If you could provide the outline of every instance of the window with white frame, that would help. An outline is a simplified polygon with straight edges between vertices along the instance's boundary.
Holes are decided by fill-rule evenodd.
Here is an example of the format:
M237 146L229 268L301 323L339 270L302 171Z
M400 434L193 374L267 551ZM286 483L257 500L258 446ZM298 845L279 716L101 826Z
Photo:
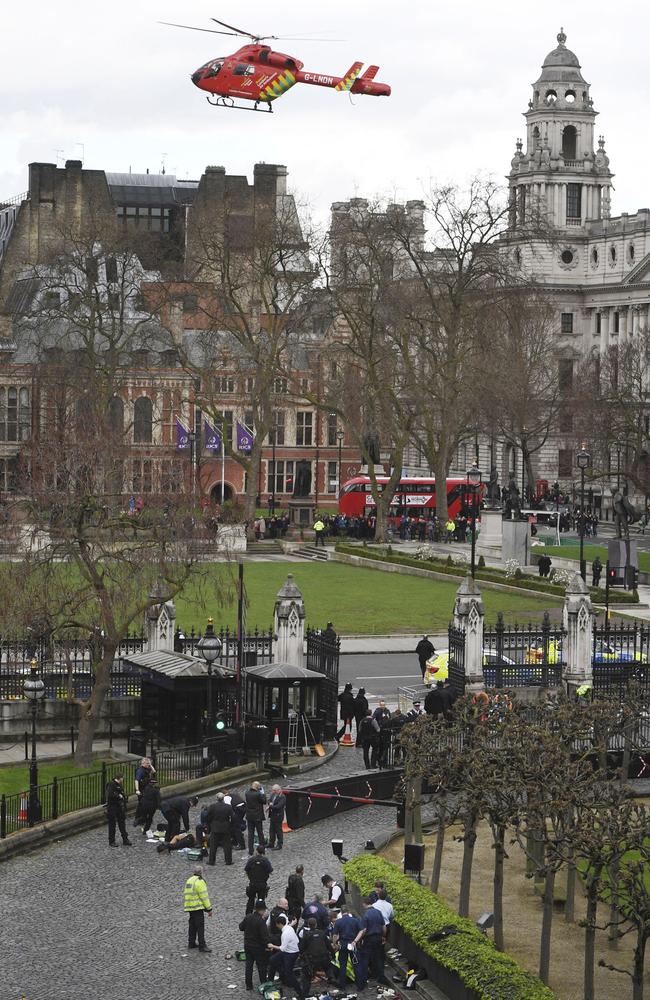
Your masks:
M336 494L338 483L338 466L336 461L328 461L327 466L327 490L328 494Z
M26 441L30 438L31 424L30 391L27 387L8 386L10 387L0 387L0 441L15 442Z
M296 416L296 445L308 446L313 444L313 411L297 411Z

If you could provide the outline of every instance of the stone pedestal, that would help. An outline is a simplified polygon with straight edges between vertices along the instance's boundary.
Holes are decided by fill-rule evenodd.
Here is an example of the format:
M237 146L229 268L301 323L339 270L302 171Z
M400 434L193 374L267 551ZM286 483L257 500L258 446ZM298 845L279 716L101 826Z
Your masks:
M481 513L480 530L476 544L476 557L482 556L486 559L501 559L502 553L503 534L502 529L503 521L501 509L483 509Z
M564 657L565 663L563 678L568 695L574 692L582 685L592 686L593 680L592 649L593 610L586 583L582 579L580 575L576 573L566 589L563 613L563 622L566 633Z
M502 559L504 563L511 559L515 559L522 567L528 564L530 549L530 527L527 521L503 519L502 524Z
M160 651L174 652L174 632L176 617L176 610L173 601L168 598L168 593L164 583L158 582L152 589L149 596L152 603L145 614L145 623L147 639L146 652Z
M315 501L309 497L293 497L288 500L289 517L291 525L298 528L303 527L310 527L314 521Z
M287 663L302 667L304 654L305 607L301 592L296 585L292 574L288 574L287 580L277 594L274 611L274 629L275 633L274 648L274 663Z
M465 663L466 693L473 693L484 689L483 662L484 607L479 586L468 574L457 590L453 613L454 627L464 632L465 640Z

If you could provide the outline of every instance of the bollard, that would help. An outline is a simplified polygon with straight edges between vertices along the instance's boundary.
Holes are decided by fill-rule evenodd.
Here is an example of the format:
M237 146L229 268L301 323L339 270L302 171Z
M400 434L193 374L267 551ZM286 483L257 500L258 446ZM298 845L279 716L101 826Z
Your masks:
M72 725L70 728L71 751L71 752L73 756L75 752L74 733L74 728Z

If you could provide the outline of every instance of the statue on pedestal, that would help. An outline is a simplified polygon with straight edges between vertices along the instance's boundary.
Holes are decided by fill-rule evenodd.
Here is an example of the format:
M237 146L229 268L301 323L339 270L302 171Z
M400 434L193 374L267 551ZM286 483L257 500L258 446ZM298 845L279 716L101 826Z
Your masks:
M304 459L296 462L296 473L292 497L297 498L308 497L311 493L311 463Z
M494 509L500 507L501 503L501 490L498 483L498 474L497 467L493 465L490 471L489 481L488 481L486 498L487 502L486 507Z
M505 499L504 513L503 518L519 520L521 517L521 510L522 510L520 493L515 480L514 472L510 472L508 486L506 491L507 495Z

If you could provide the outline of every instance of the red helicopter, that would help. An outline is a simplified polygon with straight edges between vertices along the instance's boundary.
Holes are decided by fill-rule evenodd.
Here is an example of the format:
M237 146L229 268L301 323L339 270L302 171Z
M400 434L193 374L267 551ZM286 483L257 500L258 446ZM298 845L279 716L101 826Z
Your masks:
M272 103L297 83L330 88L340 91L375 96L390 96L391 87L373 80L380 67L371 64L361 76L362 62L355 62L342 77L303 71L303 63L294 57L272 50L270 46L261 43L267 40L278 40L278 36L258 36L213 18L214 22L229 30L206 29L160 21L166 25L224 35L249 37L252 43L244 45L233 54L211 60L192 74L192 82L200 89L207 92L207 101L214 106L255 111L273 111ZM253 102L253 107L235 103L235 97Z

